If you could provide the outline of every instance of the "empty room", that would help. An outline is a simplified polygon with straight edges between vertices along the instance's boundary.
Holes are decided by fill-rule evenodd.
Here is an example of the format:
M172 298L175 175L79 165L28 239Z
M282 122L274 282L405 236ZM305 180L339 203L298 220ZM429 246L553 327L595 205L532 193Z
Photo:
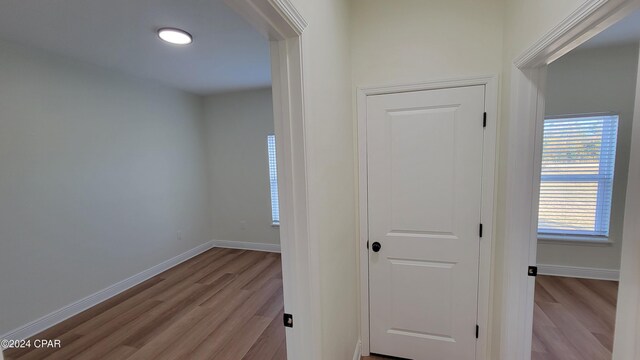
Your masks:
M2 292L0 299L0 330L3 339L21 339L22 344L3 344L5 359L108 359L210 358L284 359L285 353L277 178L269 42L223 2L189 2L153 1L134 5L127 2L69 1L42 3L12 1L0 5L0 186L0 220ZM23 23L33 24L27 32Z
M640 0L4 0L0 8L0 359L435 360L640 360L640 120Z

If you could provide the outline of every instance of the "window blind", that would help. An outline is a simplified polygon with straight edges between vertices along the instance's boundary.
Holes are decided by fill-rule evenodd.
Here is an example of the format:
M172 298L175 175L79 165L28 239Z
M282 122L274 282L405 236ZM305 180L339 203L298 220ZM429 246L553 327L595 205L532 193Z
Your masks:
M272 222L275 225L279 225L279 200L278 195L277 174L276 151L275 135L267 135L267 146L268 154L269 170L270 186L271 200Z
M608 236L609 228L616 149L618 121L618 115L599 115L595 116L570 116L545 119L544 124L541 181L539 205L538 232L542 234L567 235Z

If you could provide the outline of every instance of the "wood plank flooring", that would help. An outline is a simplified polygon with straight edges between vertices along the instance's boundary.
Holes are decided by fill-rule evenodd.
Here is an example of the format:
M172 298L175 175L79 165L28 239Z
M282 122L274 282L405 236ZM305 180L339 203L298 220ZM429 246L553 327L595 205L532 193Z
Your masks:
M538 276L536 281L533 336L532 343L532 360L610 360L612 356L612 351L617 299L618 283L613 281L608 281L546 276Z
M279 254L216 248L191 259L39 334L31 339L61 339L61 349L11 349L4 352L5 359L118 359L211 359L234 360L286 360L285 333L282 323L283 304L281 262ZM538 276L536 282L532 360L611 360L618 282L544 276ZM380 356L362 357L367 360L393 359Z
M286 360L285 331L282 324L283 306L282 278L280 254L215 248L189 260L69 319L31 338L34 339L60 339L63 345L58 349L9 349L4 352L5 359L45 359L49 360L68 359L205 359L228 360Z
M538 276L536 280L532 353L532 360L610 360L612 351L618 282L560 277L544 276ZM363 360L390 360L395 358L379 356L362 357Z

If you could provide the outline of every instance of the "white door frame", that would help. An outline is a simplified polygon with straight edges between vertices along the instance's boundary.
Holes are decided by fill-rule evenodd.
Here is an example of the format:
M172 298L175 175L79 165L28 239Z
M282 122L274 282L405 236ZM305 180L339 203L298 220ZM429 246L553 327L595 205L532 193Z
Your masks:
M270 40L273 103L274 107L275 134L277 141L278 185L280 205L280 236L283 271L283 279L285 312L293 314L293 328L286 328L287 359L320 359L320 306L318 302L320 285L319 266L316 245L309 241L308 226L308 204L304 123L305 112L303 86L302 34L308 23L288 0L226 0L224 1Z
M482 200L481 221L483 225L483 236L480 241L480 253L478 299L478 323L480 330L476 349L477 359L489 359L488 350L490 335L490 325L492 282L492 250L494 227L495 173L498 97L498 76L480 76L482 77L462 78L409 84L363 87L357 89L358 148L359 202L359 238L361 319L360 325L363 356L368 356L370 352L369 301L369 268L367 242L368 238L367 160L366 128L367 112L367 96L417 91L481 85L485 86L485 110L487 114L487 126L484 133L482 187Z
M640 6L640 0L587 0L578 9L514 60L511 66L511 95L508 119L509 140L507 151L507 166L504 250L504 273L500 358L512 360L530 360L533 316L533 302L535 278L527 276L527 266L535 265L537 238L537 212L539 185L539 171L540 151L536 138L542 135L539 126L544 115L544 84L547 65L619 20ZM614 360L639 359L634 349L636 340L640 337L638 329L621 331L622 321L616 321ZM626 294L637 298L618 302L618 313L635 320L640 296L637 292L630 291ZM635 288L638 275L634 277L623 275L620 285L621 294L626 288ZM625 233L622 252L633 249L637 240ZM623 259L621 273L634 269L632 263ZM627 206L627 211L638 211L638 207Z
M621 275L621 284L618 295L618 308L625 310L617 312L616 325L616 332L623 334L636 334L633 336L617 337L614 346L614 355L619 359L625 359L625 354L632 354L635 348L636 360L640 355L640 345L637 340L640 332L640 290L638 286L640 282L640 264L638 260L640 256L640 243L638 235L640 231L640 192L633 188L634 184L640 184L640 71L637 72L636 93L634 111L628 181L628 187L626 196L623 238L626 243L623 242L622 259L622 266L624 270ZM633 311L635 309L635 317Z

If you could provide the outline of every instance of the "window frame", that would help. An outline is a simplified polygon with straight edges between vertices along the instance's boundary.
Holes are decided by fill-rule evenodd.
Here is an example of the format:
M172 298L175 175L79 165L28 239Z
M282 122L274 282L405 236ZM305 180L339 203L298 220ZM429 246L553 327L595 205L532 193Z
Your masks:
M620 117L619 113L613 112L599 112L595 113L589 113L567 114L545 116L543 120L542 130L540 144L540 165L541 167L544 154L544 125L547 120L566 119L574 119L596 117L615 117L615 126L612 156L613 166L611 166L611 186L610 197L608 206L609 214L609 218L606 222L606 235L598 234L591 234L584 232L572 232L569 230L547 231L540 231L540 225L538 222L537 233L538 241L543 243L564 244L577 244L591 246L608 246L612 244L610 237L611 219L613 204L614 181L616 170L616 162L619 133ZM596 223L601 222L603 216L601 212L603 208L599 203L604 200L607 191L603 191L600 178L599 180L599 175L592 175L598 183L598 188L596 198ZM540 202L540 195L538 195L538 203L537 218L539 222ZM539 185L541 188L543 181L543 175L540 171ZM602 165L602 157L598 162ZM603 133L602 139L605 139L605 134ZM562 175L555 175L561 178ZM601 151L601 158L603 154Z

